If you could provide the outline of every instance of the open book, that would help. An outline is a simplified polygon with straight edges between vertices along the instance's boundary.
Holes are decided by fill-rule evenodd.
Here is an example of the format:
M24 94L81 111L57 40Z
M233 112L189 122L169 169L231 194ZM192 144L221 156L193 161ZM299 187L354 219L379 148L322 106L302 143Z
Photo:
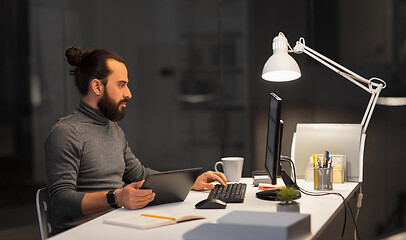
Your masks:
M158 227L168 225L175 224L180 222L199 219L203 219L206 217L194 215L190 215L165 211L148 211L150 212L145 212L133 214L126 215L111 219L104 219L104 223L135 228L140 229L146 229Z

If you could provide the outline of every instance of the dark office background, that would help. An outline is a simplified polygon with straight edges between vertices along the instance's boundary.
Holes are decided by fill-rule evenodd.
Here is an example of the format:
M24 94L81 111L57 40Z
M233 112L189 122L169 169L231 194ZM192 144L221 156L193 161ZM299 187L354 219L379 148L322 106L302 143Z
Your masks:
M35 191L45 185L43 144L51 127L58 118L72 112L79 100L64 57L64 49L72 45L88 48L108 48L118 53L126 60L133 99L129 105L126 117L121 123L133 151L145 165L160 170L168 170L202 165L208 171L221 156L245 156L244 175L249 177L252 170L262 169L264 160L268 96L269 92L275 92L283 98L283 118L286 124L282 149L283 155L290 155L292 137L297 123L359 123L369 99L368 94L305 55L294 55L302 70L301 80L282 84L267 82L260 78L263 65L272 52L271 41L282 30L292 46L302 36L310 47L367 78L376 76L385 80L389 87L382 92L383 97L406 97L406 0L329 0L250 1L240 0L174 0L169 1L147 0L124 0L120 1L80 0L0 0L0 109L0 183L1 187L0 210L0 239L40 239L35 206ZM406 106L391 106L377 105L367 132L364 160L364 202L358 221L359 231L363 239L371 239L405 228L405 197L406 185L405 162Z

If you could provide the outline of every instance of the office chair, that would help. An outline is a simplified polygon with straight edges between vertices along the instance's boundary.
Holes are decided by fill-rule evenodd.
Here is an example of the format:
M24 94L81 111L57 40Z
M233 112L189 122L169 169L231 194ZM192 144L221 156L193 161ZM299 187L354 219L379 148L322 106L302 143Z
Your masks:
M37 213L38 217L41 236L41 239L44 240L51 236L51 226L49 220L49 201L47 188L42 188L37 191L36 196L36 201Z

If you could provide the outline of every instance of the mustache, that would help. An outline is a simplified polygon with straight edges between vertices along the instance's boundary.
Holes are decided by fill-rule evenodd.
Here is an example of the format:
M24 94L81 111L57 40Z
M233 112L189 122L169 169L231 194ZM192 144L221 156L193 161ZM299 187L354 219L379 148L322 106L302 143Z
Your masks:
M131 100L127 98L124 98L126 99L122 99L121 102L120 100L118 104L125 103L127 103Z

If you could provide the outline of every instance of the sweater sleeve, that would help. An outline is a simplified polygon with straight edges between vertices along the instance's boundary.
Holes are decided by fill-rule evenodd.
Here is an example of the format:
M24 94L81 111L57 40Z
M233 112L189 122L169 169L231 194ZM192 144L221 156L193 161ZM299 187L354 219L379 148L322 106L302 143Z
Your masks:
M79 140L78 141L77 130L72 126L65 123L60 123L55 125L45 143L45 159L46 165L47 185L49 193L51 208L54 214L63 216L76 217L83 216L81 208L81 202L85 193L76 191L78 173L80 164L81 144Z
M126 165L124 174L123 179L123 181L127 184L145 179L149 174L159 172L152 169L144 167L137 157L135 157L130 148L127 141L126 142L126 147L124 151L124 153L125 165Z

